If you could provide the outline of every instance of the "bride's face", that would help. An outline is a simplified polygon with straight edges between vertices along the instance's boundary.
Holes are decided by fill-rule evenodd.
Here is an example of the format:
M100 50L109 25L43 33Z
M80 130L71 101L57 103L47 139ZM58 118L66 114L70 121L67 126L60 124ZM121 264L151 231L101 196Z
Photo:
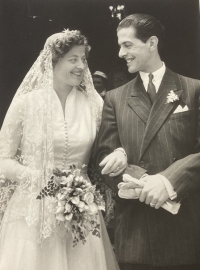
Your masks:
M59 59L54 68L54 79L58 82L66 84L72 86L76 86L80 84L83 78L83 72L86 67L87 64L85 52L85 46L80 45L82 46L74 46L69 52L65 54L63 58Z

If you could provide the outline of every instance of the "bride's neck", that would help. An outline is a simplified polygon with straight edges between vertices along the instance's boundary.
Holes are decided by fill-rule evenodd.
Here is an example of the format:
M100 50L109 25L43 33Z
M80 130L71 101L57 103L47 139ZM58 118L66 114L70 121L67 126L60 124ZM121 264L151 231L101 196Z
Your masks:
M60 100L65 102L66 99L69 94L73 88L72 86L64 84L61 82L58 83L54 82L53 87L57 94Z
M66 100L70 92L72 91L73 87L69 85L63 84L62 83L62 82L57 83L55 82L54 81L53 87L58 96L58 97L60 101L64 112L65 110L65 106Z

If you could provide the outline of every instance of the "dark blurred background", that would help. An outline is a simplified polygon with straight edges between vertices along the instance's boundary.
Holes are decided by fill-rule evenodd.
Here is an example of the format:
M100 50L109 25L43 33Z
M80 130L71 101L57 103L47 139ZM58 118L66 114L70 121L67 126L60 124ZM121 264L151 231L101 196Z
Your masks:
M133 13L146 13L155 16L165 27L167 41L163 53L162 58L166 65L174 71L186 76L200 79L200 68L199 5L199 0L91 0L0 0L0 126L13 96L23 78L35 60L42 49L46 39L52 34L63 30L64 28L72 30L79 29L87 36L92 47L89 59L89 66L92 72L100 70L108 74L114 67L119 65L126 66L124 62L118 58L118 48L116 30L119 20L111 11L109 7L113 7L112 11L118 7L124 6L123 10L119 11L122 18Z

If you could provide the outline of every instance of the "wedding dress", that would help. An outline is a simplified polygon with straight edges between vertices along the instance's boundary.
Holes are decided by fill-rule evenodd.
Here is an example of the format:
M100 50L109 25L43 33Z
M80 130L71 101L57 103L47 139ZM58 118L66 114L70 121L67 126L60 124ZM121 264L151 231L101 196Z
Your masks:
M73 248L72 238L70 233L65 234L62 228L58 228L51 236L47 238L40 244L37 243L36 231L33 229L30 230L26 223L24 218L12 221L8 218L13 212L13 208L16 212L15 202L20 194L15 193L11 199L3 220L0 235L0 270L78 270L82 269L89 270L113 270L118 268L116 264L112 249L101 214L99 216L99 221L101 225L101 238L89 234L84 245L80 242ZM88 164L92 146L96 135L96 125L89 106L87 97L85 93L73 88L66 100L65 109L64 114L63 112L60 101L55 91L52 91L53 133L54 153L54 159L55 167L62 169L66 168L73 164L77 165ZM87 179L87 174L83 171L83 175ZM33 97L37 102L37 95Z
M0 135L0 175L5 181L0 191L0 222L3 215L0 230L0 270L7 270L114 270L119 269L108 237L104 222L99 212L100 231L101 237L99 238L91 234L86 237L86 244L79 243L74 248L70 232L66 233L64 226L58 226L55 217L55 203L54 198L47 196L41 200L35 199L39 193L49 180L55 167L62 169L67 168L72 164L77 165L88 164L92 146L97 132L101 116L102 106L101 99L94 89L91 76L87 68L84 75L84 83L87 90L81 90L77 87L73 88L67 98L64 113L59 99L53 88L52 53L48 48L43 50L18 89L5 118ZM83 177L89 181L86 171L82 170Z

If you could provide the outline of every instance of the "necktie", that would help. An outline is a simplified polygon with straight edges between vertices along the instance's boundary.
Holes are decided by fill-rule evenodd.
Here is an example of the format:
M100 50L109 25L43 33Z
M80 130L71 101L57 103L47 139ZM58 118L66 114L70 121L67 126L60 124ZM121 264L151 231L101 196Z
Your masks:
M147 90L147 92L149 96L152 103L153 103L154 99L155 99L156 91L155 85L154 85L152 81L153 79L153 74L150 73L149 76L149 82Z

